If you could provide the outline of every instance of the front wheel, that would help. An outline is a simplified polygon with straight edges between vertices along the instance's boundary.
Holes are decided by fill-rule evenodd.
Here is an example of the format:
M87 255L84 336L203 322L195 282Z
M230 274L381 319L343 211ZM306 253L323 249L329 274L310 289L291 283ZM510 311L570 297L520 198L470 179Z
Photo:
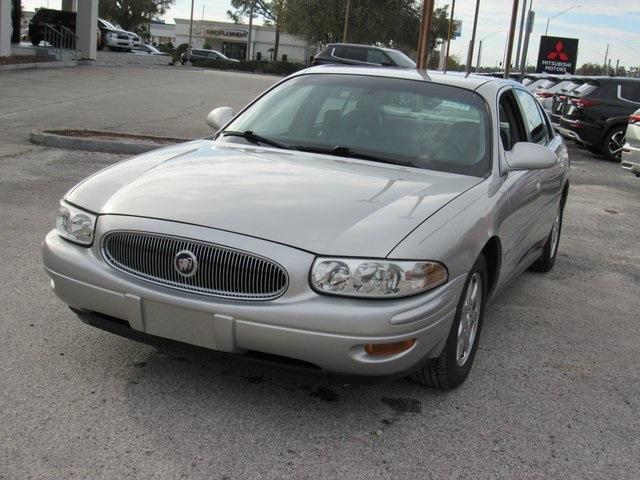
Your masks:
M452 389L462 384L469 374L476 352L483 320L487 291L487 268L485 258L480 254L468 275L457 308L455 317L445 345L439 357L412 374L411 378L418 383L428 386L447 390Z
M625 143L626 125L619 125L611 128L605 135L602 144L602 148L605 155L609 160L616 162L621 162L621 153Z

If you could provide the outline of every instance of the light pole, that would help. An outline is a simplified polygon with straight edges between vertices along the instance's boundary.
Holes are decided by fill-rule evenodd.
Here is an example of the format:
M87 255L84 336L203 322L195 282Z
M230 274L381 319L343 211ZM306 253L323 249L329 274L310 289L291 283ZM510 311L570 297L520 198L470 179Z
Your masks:
M343 43L346 43L347 39L349 22L350 8L351 1L347 0L346 7L345 15L345 19L343 35Z
M579 8L582 6L577 4L573 5L566 9L552 16L547 18L547 20L545 32L545 36L547 36L548 32L549 24L550 20L559 16L575 8Z
M446 73L448 64L449 55L451 39L453 32L454 13L455 9L455 0L452 0L448 32L447 36L447 40L445 53L444 64L443 72Z
M478 53L478 55L476 67L476 71L480 68L481 64L481 59L483 42L489 38L499 33L502 33L502 31L497 31L479 40Z

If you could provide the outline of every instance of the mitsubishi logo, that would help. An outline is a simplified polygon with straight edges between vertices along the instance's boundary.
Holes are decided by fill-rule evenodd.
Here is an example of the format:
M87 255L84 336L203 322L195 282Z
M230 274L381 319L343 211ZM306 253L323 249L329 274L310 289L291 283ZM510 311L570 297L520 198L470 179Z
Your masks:
M550 52L547 56L547 60L559 60L565 62L569 61L569 57L564 52L564 46L563 42L559 40L555 45L554 50Z

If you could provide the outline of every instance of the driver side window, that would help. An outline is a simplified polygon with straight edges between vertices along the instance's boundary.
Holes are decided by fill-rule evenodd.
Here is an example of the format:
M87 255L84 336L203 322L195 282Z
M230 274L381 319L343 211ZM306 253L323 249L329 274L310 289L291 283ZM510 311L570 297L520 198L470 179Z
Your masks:
M520 89L516 89L516 95L526 121L527 128L529 132L531 142L546 145L550 139L546 124L542 115L541 114L537 100L535 100L531 94Z
M499 118L500 138L505 151L510 151L516 143L528 141L526 133L524 129L524 123L515 98L512 91L508 90L501 95L499 102Z

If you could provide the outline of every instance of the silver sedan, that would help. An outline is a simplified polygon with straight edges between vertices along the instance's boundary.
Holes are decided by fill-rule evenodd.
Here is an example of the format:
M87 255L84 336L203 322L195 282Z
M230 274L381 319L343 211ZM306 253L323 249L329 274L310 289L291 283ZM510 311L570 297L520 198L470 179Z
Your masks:
M556 258L569 182L568 151L531 93L515 82L491 78L380 68L321 66L297 73L268 90L238 114L223 106L211 112L206 120L217 131L213 137L150 152L101 171L72 188L61 201L56 226L44 239L44 261L54 291L85 323L143 341L163 338L238 355L259 352L277 360L335 373L384 379L410 375L421 384L450 389L465 381L474 360L487 302L523 270L550 271Z

